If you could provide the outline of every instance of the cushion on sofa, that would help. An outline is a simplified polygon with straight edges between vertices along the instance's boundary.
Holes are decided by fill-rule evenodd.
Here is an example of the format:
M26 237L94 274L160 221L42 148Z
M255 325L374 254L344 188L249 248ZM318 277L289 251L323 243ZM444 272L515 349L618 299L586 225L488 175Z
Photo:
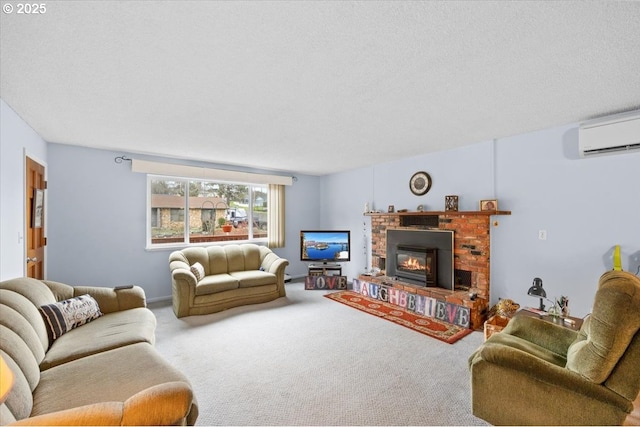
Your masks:
M197 262L190 266L191 273L192 272L193 273L197 281L199 282L205 275L204 267L198 262Z
M261 255L260 251L259 246L255 245L241 245L244 261L244 270L259 270L261 265Z
M201 281L196 284L195 289L195 295L203 295L216 293L239 288L237 279L228 274L223 273L204 277Z
M14 381L11 390L3 404L0 405L0 425L5 425L12 422L16 419L28 417L31 412L33 404L32 391L38 384L40 377L35 360L14 360L14 358L0 349L0 354L5 360L9 368L14 373ZM0 336L4 341L10 333L0 324ZM11 346L16 342L10 341L2 343ZM28 366L28 370L23 370L24 366ZM16 354L15 348L11 353ZM18 353L25 354L24 351Z
M63 298L58 297L58 300L65 299L89 293L98 303L101 311L104 315L114 312L121 311L133 308L146 307L146 297L143 289L137 285L130 288L116 290L113 288L108 288L89 286L76 286L72 288L73 295ZM58 282L44 281L49 286L53 286ZM56 290L52 289L55 295Z
M227 268L228 272L240 271L244 271L245 269L244 253L243 248L239 245L229 245L225 247L227 259Z
M248 271L241 271L231 272L229 275L238 280L238 286L241 288L266 285L272 284L276 282L275 274L257 270L250 270Z
M151 344L155 342L155 330L157 322L152 312L144 308L135 308L109 314L93 321L62 336L53 343L40 364L40 370L45 370L70 361L130 344L141 342L146 342Z
M20 294L29 300L36 307L57 302L57 300L49 287L41 281L24 277L26 278L18 278L5 281L1 283L2 289L8 289Z
M79 296L54 303L41 306L39 309L48 328L49 337L51 341L55 340L70 330L83 325L102 316L102 314L96 301L89 294Z
M261 267L266 271L270 271L273 264L281 260L279 256L272 252L268 248L260 247L261 256L263 256Z
M33 356L38 363L44 358L46 349L49 345L48 335L42 317L35 306L28 299L16 292L5 289L0 289L0 323L15 332L25 343L29 348ZM6 348L3 344L2 348Z
M208 268L205 268L205 273L208 275L222 274L228 272L227 259L227 254L224 247L220 246L212 246L205 248L199 248L207 255Z
M123 402L140 391L159 384L176 381L189 382L185 376L175 368L167 363L159 353L148 343L137 343L92 355L51 368L42 372L39 386L33 392L33 410L30 416L35 416L86 405L110 401Z
M637 309L640 304L640 295L634 282L628 279L629 272L609 271L602 275L594 300L593 310L588 323L583 325L580 333L573 344L569 348L567 354L567 368L598 384L607 379L626 350L634 336L640 329L640 313Z

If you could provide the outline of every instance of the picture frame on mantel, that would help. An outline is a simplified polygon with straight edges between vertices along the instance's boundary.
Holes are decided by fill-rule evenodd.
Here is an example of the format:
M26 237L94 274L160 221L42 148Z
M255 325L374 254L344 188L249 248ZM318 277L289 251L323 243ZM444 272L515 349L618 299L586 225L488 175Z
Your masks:
M498 200L496 199L487 199L485 200L480 200L480 204L479 209L481 211L497 211L498 209Z

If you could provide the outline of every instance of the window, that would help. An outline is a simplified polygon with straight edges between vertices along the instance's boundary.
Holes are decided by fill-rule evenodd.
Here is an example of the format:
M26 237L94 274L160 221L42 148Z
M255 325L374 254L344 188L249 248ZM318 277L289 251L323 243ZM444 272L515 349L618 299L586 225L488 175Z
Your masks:
M193 244L226 241L249 241L267 238L268 222L267 212L268 200L268 189L266 184L244 184L203 180L183 179L149 175L148 180L149 206L148 233L150 246L155 247L173 244Z

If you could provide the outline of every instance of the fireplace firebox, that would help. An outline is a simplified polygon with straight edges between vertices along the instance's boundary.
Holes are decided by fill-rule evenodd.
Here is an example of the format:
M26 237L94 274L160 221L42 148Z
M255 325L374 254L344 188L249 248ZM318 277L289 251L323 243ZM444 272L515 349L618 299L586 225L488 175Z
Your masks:
M437 249L419 246L405 245L397 245L395 250L396 272L396 277L415 280L427 286L437 286Z

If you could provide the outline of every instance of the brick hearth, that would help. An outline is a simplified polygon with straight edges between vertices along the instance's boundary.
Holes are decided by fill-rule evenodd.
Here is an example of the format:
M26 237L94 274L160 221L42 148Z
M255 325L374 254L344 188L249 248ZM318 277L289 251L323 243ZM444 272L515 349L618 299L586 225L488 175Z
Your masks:
M491 215L509 215L509 211L499 211L497 212L439 212L394 214L382 213L367 214L371 219L372 267L379 267L383 272L386 264L386 230L391 229L426 230L433 229L454 230L454 269L469 272L471 290L476 292L479 297L489 300L490 290L490 229Z

